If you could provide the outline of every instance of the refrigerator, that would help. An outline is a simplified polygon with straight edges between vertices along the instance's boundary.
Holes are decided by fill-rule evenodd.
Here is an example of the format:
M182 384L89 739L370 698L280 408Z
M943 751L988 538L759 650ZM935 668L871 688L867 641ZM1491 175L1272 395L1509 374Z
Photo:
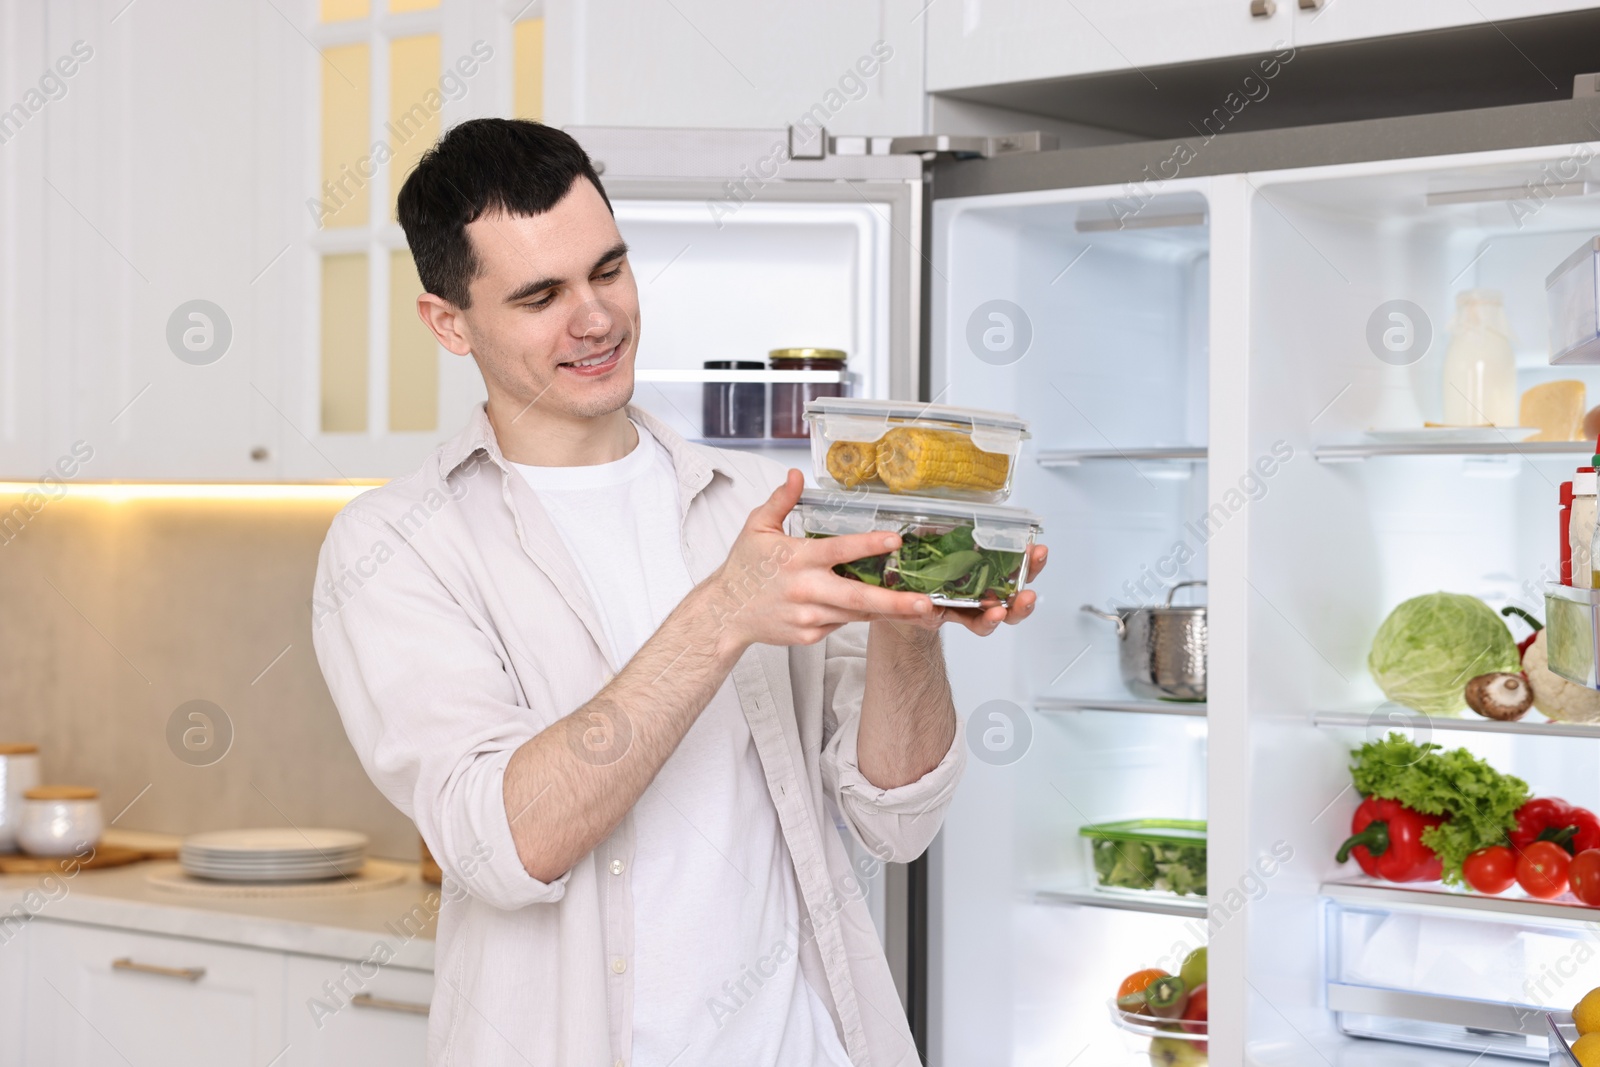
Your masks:
M794 162L727 217L715 218L732 181L784 131L750 132L731 155L706 131L574 131L600 160L641 280L640 402L694 430L702 359L760 358L765 349L804 344L847 348L855 393L1014 411L1031 422L1011 502L1042 515L1051 556L1033 619L983 640L952 629L944 643L970 766L934 846L911 870L888 871L873 905L929 1064L1118 1067L1152 1063L1152 1039L1117 1025L1111 1005L1122 977L1209 948L1209 1057L1215 1064L1370 1066L1546 1061L1548 1024L1600 981L1600 914L1573 901L1449 892L1437 883L1384 884L1333 858L1358 802L1348 771L1353 748L1390 733L1475 753L1541 795L1600 805L1600 727L1582 724L1422 716L1387 702L1366 666L1374 634L1393 606L1439 589L1543 613L1543 588L1557 567L1557 488L1593 451L1582 442L1447 441L1418 432L1442 418L1442 372L1457 292L1484 288L1501 294L1515 347L1517 387L1575 379L1600 403L1600 375L1588 366L1551 367L1545 276L1600 230L1600 104L1593 99L1053 152L1022 140L844 139L850 155ZM1158 605L1175 584L1200 581L1175 595L1207 604L1207 700L1181 703L1139 699L1123 684L1116 630L1089 612ZM1206 821L1207 894L1143 896L1099 890L1082 826L1145 818ZM809 456L766 441L749 443L804 469Z

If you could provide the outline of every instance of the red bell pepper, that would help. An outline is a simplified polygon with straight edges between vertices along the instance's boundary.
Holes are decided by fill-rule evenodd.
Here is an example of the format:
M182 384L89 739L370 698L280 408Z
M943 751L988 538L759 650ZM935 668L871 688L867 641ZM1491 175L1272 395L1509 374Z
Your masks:
M1341 845L1335 859L1342 864L1353 854L1363 871L1371 876L1395 882L1405 882L1438 880L1442 874L1442 864L1437 855L1420 840L1423 831L1444 821L1442 816L1425 814L1406 807L1394 800L1368 797L1358 807L1352 819L1352 836Z
M1537 637L1538 633L1544 628L1542 623L1525 610L1519 607L1509 605L1502 608L1500 613L1507 618L1514 616L1522 618L1531 628L1530 633L1524 638L1517 642L1519 658L1524 654Z
M1573 854L1591 848L1600 847L1600 820L1594 813L1556 798L1541 797L1528 800L1516 813L1517 828L1508 835L1512 846L1519 854L1537 840L1554 841Z

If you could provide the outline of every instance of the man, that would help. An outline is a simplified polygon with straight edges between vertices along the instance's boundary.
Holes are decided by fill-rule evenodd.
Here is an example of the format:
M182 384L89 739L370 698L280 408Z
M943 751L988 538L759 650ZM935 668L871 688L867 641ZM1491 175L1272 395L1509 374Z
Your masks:
M440 918L429 1040L430 1064L680 1067L916 1064L917 1057L861 892L833 821L835 813L879 860L910 861L933 838L965 763L937 632L949 620L984 635L1033 611L1032 592L982 611L943 611L925 596L870 587L832 574L834 564L888 551L899 539L885 532L811 541L784 533L803 480L759 457L690 445L630 401L639 325L637 289L609 204L589 159L568 135L535 123L486 119L455 126L421 161L400 192L399 216L425 288L417 310L445 349L474 357L487 385L487 405L416 473L358 497L335 518L320 559L315 649L355 750L378 787L413 820L459 893L448 893Z

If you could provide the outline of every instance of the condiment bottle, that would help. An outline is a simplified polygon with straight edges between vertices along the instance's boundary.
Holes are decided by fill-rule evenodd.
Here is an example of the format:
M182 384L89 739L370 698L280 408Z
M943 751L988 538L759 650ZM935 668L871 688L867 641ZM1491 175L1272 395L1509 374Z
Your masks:
M1592 545L1596 527L1596 471L1594 467L1578 468L1573 481L1573 497L1569 527L1569 536L1571 560L1571 586L1578 588L1593 588Z
M845 382L828 383L782 382L771 386L771 436L775 438L809 438L810 425L803 420L806 401L820 397L841 397L848 394ZM813 370L844 371L847 354L842 350L818 348L773 349L769 353L769 368L776 371L800 371Z
M1572 582L1572 565L1570 527L1572 505L1574 497L1573 482L1567 481L1560 484L1559 495L1560 508L1559 517L1559 538L1560 584L1570 586Z
M1500 294L1492 290L1469 290L1458 293L1456 315L1451 325L1451 338L1445 357L1443 375L1443 423L1455 426L1515 426L1517 421L1516 367L1510 332Z

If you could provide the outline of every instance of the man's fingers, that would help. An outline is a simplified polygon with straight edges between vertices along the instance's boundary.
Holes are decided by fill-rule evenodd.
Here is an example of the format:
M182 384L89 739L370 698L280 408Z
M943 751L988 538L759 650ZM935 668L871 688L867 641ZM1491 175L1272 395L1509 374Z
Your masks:
M1031 582L1044 568L1047 561L1048 551L1047 545L1034 545L1030 551L1028 565L1028 576L1027 580Z
M782 532L786 518L798 501L804 486L803 474L792 467L787 473L786 479L765 502L752 511L746 524L746 528Z
M890 590L849 579L830 576L824 584L819 584L815 600L831 608L851 613L855 618L868 617L921 618L936 614L937 610L928 596L918 593Z
M830 567L839 564L888 553L900 544L899 536L891 532L877 531L868 533L842 535L808 540L807 550L818 564Z

